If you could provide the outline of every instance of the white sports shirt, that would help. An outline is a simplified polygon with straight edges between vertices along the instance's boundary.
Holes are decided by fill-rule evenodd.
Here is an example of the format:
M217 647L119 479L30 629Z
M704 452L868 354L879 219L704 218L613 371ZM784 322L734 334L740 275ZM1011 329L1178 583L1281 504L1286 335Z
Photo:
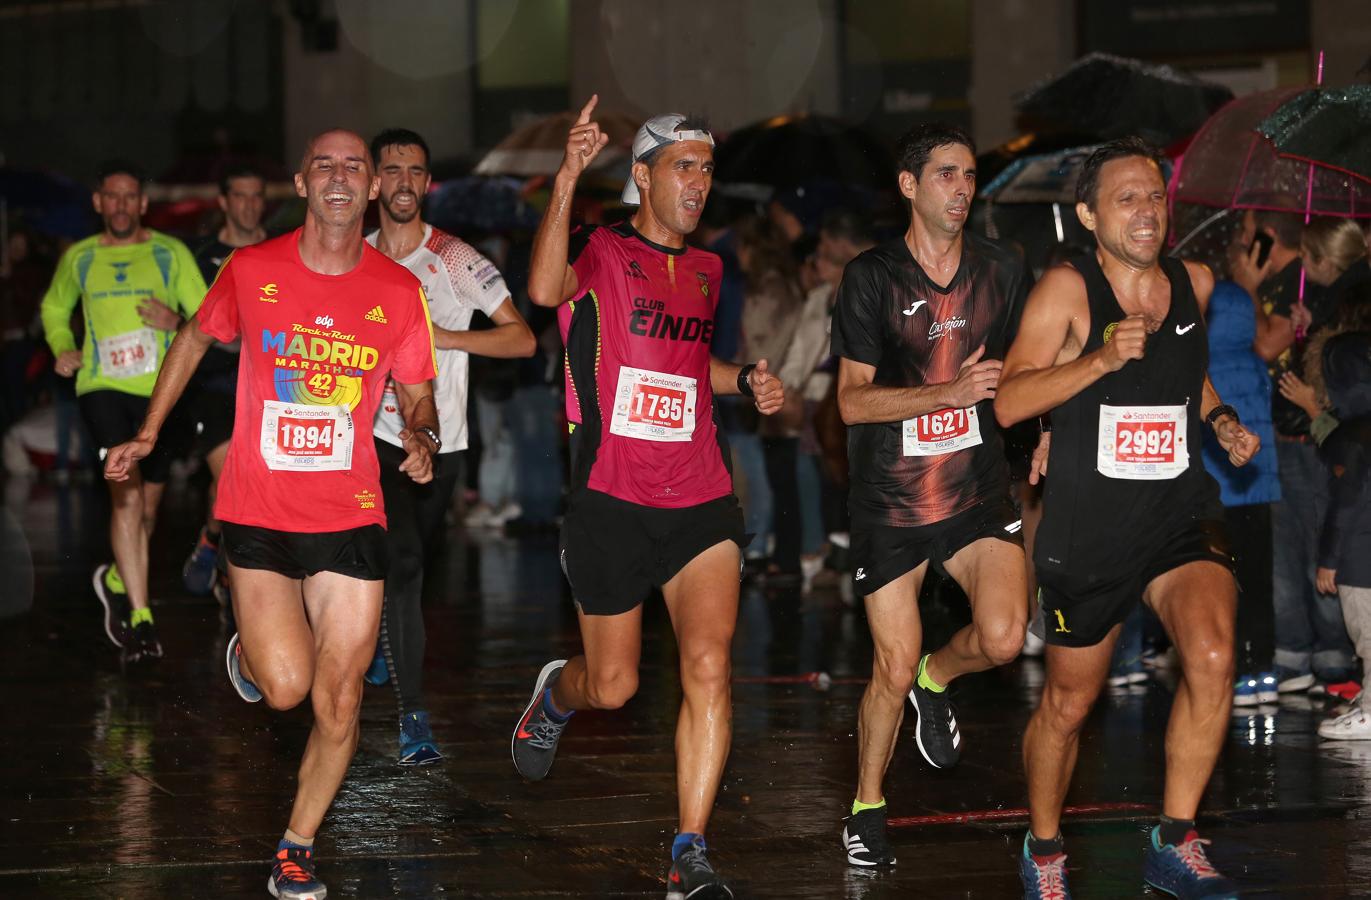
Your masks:
M490 261L469 244L432 226L425 225L424 239L416 250L399 262L420 280L428 299L433 325L452 331L467 331L474 311L479 310L489 316L510 296L502 275ZM438 374L435 380L435 395L443 454L467 449L468 353L459 350L439 349L437 353ZM404 427L393 382L388 382L374 422L374 436L396 446L402 445L399 433ZM375 232L366 238L374 248L380 232Z

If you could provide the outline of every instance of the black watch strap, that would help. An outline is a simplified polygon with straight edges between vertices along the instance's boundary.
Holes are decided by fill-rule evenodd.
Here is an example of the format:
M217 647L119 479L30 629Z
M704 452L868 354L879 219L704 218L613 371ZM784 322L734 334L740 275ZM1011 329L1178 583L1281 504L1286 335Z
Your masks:
M1205 424L1212 429L1216 421L1224 415L1230 415L1234 419L1235 423L1241 424L1241 420L1236 409L1230 405L1226 404L1220 404L1212 409L1205 418Z
M434 443L434 453L436 453L441 449L442 443L441 439L433 429L426 426L421 426L413 430L417 433L427 436Z
M738 374L737 382L739 390L742 395L751 398L756 396L750 383L750 375L757 365L753 364L746 364L741 367Z

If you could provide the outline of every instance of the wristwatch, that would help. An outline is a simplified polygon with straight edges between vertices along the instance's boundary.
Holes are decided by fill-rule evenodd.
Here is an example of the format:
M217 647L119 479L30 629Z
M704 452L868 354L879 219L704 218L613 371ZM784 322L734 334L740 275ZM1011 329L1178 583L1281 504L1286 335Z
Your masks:
M432 452L436 454L441 448L442 442L439 436L432 428L425 426L421 426L413 429L413 432L417 434L423 434L429 438L434 444L434 448Z
M751 363L742 366L738 372L737 382L740 394L747 397L756 397L750 381L750 375L757 366Z
M1235 424L1241 424L1241 420L1236 409L1230 405L1226 404L1221 404L1214 407L1205 418L1205 424L1212 429L1219 418L1225 415L1231 416L1234 420Z

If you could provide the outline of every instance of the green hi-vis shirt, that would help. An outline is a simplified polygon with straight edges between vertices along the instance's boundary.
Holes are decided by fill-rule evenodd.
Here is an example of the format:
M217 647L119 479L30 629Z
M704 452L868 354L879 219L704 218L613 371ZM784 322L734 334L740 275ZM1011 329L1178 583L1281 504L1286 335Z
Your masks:
M62 257L41 306L41 316L48 344L55 355L78 348L71 326L72 310L80 300L85 327L81 366L75 379L78 396L96 390L111 389L146 397L151 395L161 363L175 333L147 327L137 311L142 298L153 297L188 319L195 314L208 290L192 254L180 240L148 229L148 241L125 245L101 245L100 233L72 245Z

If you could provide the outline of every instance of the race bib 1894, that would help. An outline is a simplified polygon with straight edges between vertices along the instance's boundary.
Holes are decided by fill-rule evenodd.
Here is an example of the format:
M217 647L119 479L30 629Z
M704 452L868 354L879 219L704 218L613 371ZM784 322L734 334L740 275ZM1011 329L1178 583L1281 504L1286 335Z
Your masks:
M611 433L626 437L661 442L675 442L690 441L695 428L696 379L624 366L620 368L610 428Z
M1177 477L1189 467L1189 456L1186 444L1187 407L1183 405L1169 406L1116 406L1100 405L1097 470L1106 477L1130 480L1169 480Z
M333 471L350 469L354 438L353 421L348 407L303 405L278 401L264 401L260 440L261 454L269 469L293 471Z
M943 409L902 421L904 456L937 456L980 445L982 441L976 408L972 406L962 409Z

